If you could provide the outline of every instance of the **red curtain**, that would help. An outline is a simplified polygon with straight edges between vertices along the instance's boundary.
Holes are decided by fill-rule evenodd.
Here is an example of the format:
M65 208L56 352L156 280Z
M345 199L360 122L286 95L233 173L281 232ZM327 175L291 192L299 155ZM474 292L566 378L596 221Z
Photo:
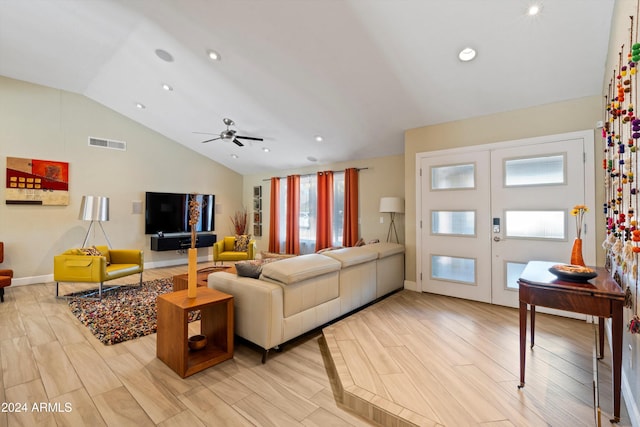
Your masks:
M286 254L299 254L299 221L300 203L299 199L300 189L300 175L292 175L287 177L287 210L285 250Z
M344 219L343 246L348 247L353 246L358 240L358 168L349 168L345 170L345 190Z
M332 245L333 199L333 193L334 177L332 171L317 172L317 213L316 236L316 251L333 246Z
M270 203L270 220L269 242L268 251L276 253L280 253L280 232L279 228L280 222L280 178L274 177L276 178L271 178Z

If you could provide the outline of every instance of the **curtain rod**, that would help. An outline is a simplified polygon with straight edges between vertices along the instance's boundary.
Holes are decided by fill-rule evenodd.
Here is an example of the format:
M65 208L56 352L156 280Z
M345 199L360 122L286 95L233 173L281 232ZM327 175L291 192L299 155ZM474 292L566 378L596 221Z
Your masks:
M318 172L314 173L311 173L298 175L301 177L315 176ZM366 170L370 168L366 167L362 167L364 168L355 168L359 171L362 170ZM273 177L271 178L264 179L261 181L270 181ZM343 172L346 170L339 170L337 171L330 171L333 172ZM283 179L287 177L285 176L286 177L278 176L280 177L275 177L278 178ZM324 172L326 171L321 171Z

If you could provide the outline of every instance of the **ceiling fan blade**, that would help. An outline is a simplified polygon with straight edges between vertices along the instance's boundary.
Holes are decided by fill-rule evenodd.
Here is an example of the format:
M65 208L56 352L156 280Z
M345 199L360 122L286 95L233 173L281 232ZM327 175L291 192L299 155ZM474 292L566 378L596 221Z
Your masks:
M242 136L236 135L236 138L238 138L252 140L259 141L263 141L263 138L255 137L246 136Z
M220 139L222 138L219 137L217 137L215 138L203 141L201 142L204 143L205 143L213 141Z
M219 135L219 133L203 132L198 132L194 131L191 133L195 134L212 135Z
M245 145L241 143L243 142L241 142L236 138L234 138L233 141L235 144L241 147Z

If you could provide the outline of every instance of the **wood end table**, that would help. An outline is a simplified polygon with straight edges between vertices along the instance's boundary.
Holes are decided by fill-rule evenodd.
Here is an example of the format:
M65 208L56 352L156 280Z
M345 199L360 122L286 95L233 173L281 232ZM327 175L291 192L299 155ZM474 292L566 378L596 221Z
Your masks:
M199 287L195 298L188 298L185 290L164 294L157 297L157 357L182 377L186 377L226 360L233 358L234 348L234 315L233 296L207 287ZM200 323L201 334L207 336L207 345L202 349L194 352L188 348L188 322L189 312L200 309L201 317Z
M535 314L536 306L547 307L595 316L599 318L599 358L603 357L604 339L604 318L612 318L612 337L611 341L612 353L612 387L614 402L614 407L612 423L616 423L620 421L621 399L621 376L624 292L606 269L599 267L595 268L598 276L586 282L575 282L559 279L549 272L549 268L558 263L542 261L529 261L518 281L519 287L520 368L520 379L519 390L525 386L526 337L527 333L527 312L530 305L531 327L531 347L534 347L535 327Z
M223 271L236 274L235 267L232 265L227 265L223 266L218 266L208 267L198 270L197 275L197 287L208 287L208 277L210 273ZM173 292L177 291L187 289L188 285L188 273L173 276Z

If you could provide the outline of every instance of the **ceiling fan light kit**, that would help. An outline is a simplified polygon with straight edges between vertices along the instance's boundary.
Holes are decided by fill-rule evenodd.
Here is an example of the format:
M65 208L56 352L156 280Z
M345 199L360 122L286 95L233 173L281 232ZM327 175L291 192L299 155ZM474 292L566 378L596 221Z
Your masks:
M240 147L245 145L238 139L243 139L257 141L263 141L263 138L246 136L237 135L235 130L230 128L230 126L234 126L235 122L231 119L227 118L223 118L223 122L227 127L227 129L221 132L218 137L202 141L202 143L205 143L217 140L229 140Z

